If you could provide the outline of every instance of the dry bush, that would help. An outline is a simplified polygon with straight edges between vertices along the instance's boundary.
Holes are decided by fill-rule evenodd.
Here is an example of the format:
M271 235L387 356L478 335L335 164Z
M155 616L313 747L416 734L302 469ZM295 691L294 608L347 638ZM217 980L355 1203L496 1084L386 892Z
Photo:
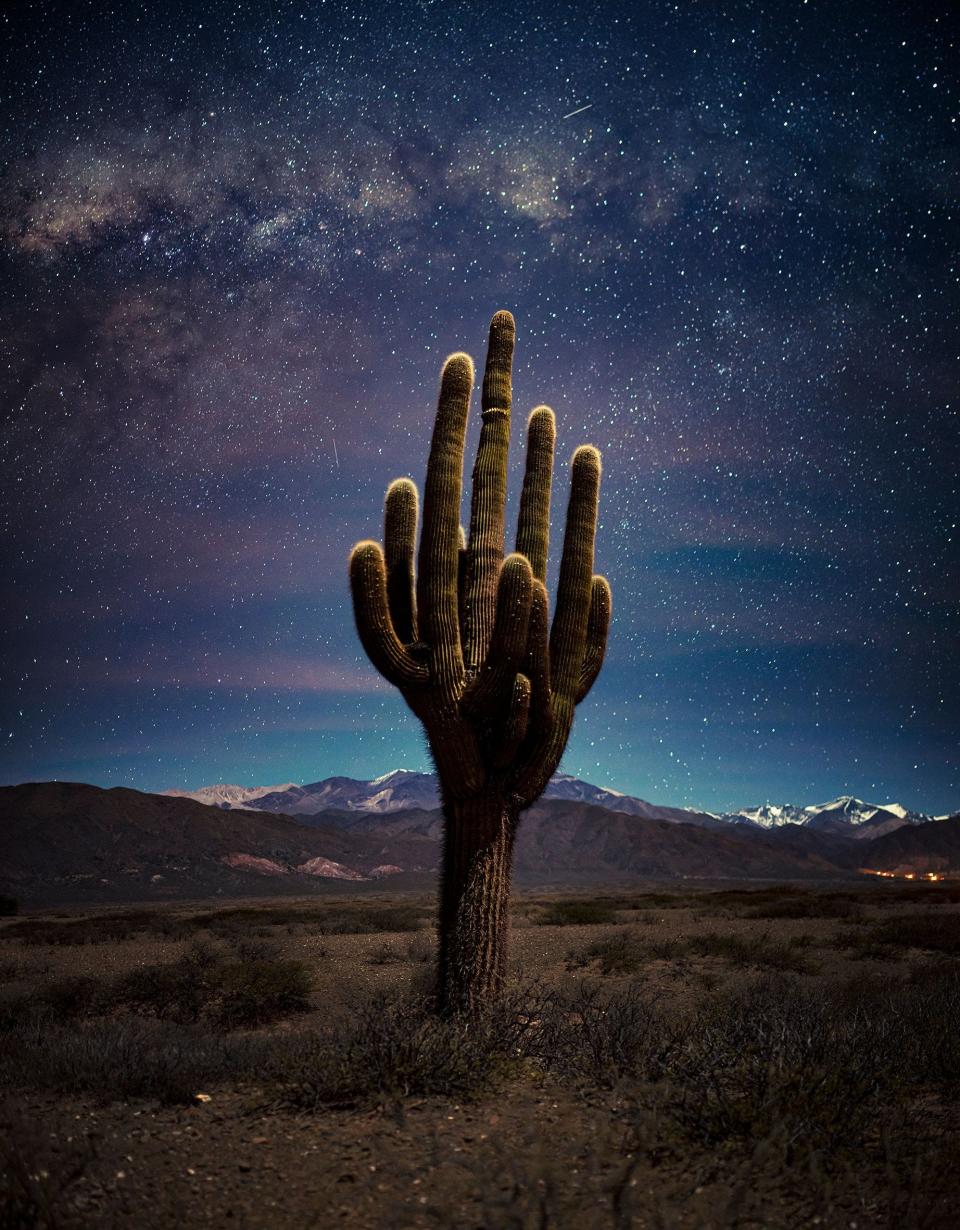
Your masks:
M275 1039L219 1034L198 1027L140 1018L92 1020L68 1025L49 1024L42 1028L22 1024L0 1036L0 1083L9 1088L44 1089L61 1095L89 1094L103 1102L146 1098L168 1103L189 1104L198 1092L208 1089L213 1082L256 1080L275 1063L283 1042Z
M834 919L854 919L860 916L859 904L848 894L809 893L799 896L769 900L754 906L744 912L744 917L768 920L829 918Z
M594 962L598 963L599 971L603 976L636 974L650 957L650 946L646 944L628 927L612 935L596 941L569 955L567 959L567 969L582 968Z
M917 948L956 956L960 955L960 913L936 913L903 915L883 921L872 928L872 937L879 944L907 948Z
M762 968L786 972L809 973L812 967L804 950L811 944L808 936L796 936L787 941L771 941L768 936L746 937L710 932L705 932L678 939L645 939L628 928L587 945L567 957L567 969L582 968L597 961L601 975L628 975L638 973L647 962L654 960L679 960L684 957L721 958L740 968Z
M4 928L0 935L4 939L15 939L29 945L72 946L126 942L152 935L168 939L182 939L193 933L193 929L187 921L162 912L139 909L74 919L50 919L24 918Z
M535 1017L524 998L508 997L478 1020L439 1019L422 1003L409 998L375 998L356 1006L347 1019L337 1023L330 1032L305 1040L283 1080L282 1105L313 1112L329 1107L395 1106L409 1096L438 1096L463 1100L493 1092L525 1060Z
M612 901L600 900L593 901L572 899L558 901L548 904L536 920L538 924L548 926L602 925L617 922L616 904Z
M12 1028L19 1024L74 1021L103 1015L134 1014L181 1022L206 1020L223 1028L258 1025L308 1009L312 979L306 965L302 961L252 958L233 960L206 945L195 944L177 961L139 967L114 979L100 980L87 977L70 977L54 980L34 994L7 1002L0 1010L0 1027Z

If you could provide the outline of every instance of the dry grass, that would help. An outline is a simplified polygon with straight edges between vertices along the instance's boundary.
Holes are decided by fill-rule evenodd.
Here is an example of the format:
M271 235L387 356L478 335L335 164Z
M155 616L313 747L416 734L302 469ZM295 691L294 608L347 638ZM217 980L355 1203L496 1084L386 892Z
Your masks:
M44 1104L67 1124L96 1117L114 1154L70 1154L71 1128L55 1163L46 1160L49 1141L24 1138L7 1160L0 1226L181 1223L197 1194L167 1204L161 1175L193 1173L202 1154L218 1176L203 1192L209 1220L218 1225L230 1201L252 1200L248 1222L271 1227L302 1225L319 1206L358 1225L596 1226L774 1226L946 1228L959 1197L960 971L956 959L960 914L942 894L903 902L875 889L824 892L786 887L521 899L516 910L534 924L514 934L515 970L506 1001L476 1025L437 1021L427 1009L434 949L427 902L359 901L16 919L0 929L0 956L11 983L0 1006L0 1078L16 1104ZM277 1184L321 1139L324 1164L314 1187ZM111 1194L130 1167L151 1192L149 1206ZM217 1126L197 1134L181 1116L201 1116L200 1092L212 1096ZM274 1169L247 1166L251 1134L276 1158Z

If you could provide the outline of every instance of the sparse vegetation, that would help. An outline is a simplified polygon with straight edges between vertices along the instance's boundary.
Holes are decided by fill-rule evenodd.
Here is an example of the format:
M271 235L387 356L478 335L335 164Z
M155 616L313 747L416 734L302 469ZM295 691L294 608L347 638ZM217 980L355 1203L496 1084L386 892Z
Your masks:
M631 927L593 942L568 957L568 969L582 968L596 962L602 975L626 975L638 972L645 963L655 960L674 961L684 957L719 958L741 968L753 967L802 973L811 970L810 960L804 951L809 945L809 936L794 936L788 941L771 940L767 935L748 938L733 934L705 932L682 938L653 940L638 934Z
M885 920L873 929L873 938L879 945L888 945L904 949L913 948L955 956L960 955L960 913L923 914L903 915Z
M0 1012L0 1022L11 1028L23 1023L65 1022L96 1016L137 1015L184 1023L207 1020L226 1029L261 1024L308 1009L311 977L304 963L296 960L230 959L203 945L195 944L177 961L139 967L114 979L100 980L79 975L53 980L37 992L20 999L8 1000Z
M596 941L569 955L567 962L568 969L581 968L596 961L601 975L630 975L638 972L651 953L651 946L643 943L633 930L626 928L616 933Z
M417 931L429 923L431 907L422 904L402 903L381 904L358 902L340 906L323 903L311 908L287 907L235 907L192 914L142 909L63 919L26 918L7 925L0 934L3 940L17 940L26 945L76 946L133 942L147 938L175 941L207 937L239 942L307 931L312 933L334 935Z
M510 1000L471 1022L436 1018L424 1001L376 999L357 1006L348 1019L338 1024L330 1034L312 1036L282 1085L281 1100L295 1109L313 1111L333 1106L389 1106L410 1097L437 1096L463 1100L494 1092L504 1077L518 1066L535 1013L527 1002Z
M545 908L537 920L539 924L546 926L573 926L610 924L617 921L616 907L613 902L605 900L583 900L572 899L553 902Z
M282 1040L224 1034L205 1028L147 1019L130 1018L85 1020L71 1024L20 1025L0 1036L0 1080L7 1087L49 1091L64 1095L88 1094L103 1102L133 1099L155 1099L166 1104L187 1104L214 1082L259 1080L283 1051Z
M11 986L0 1001L0 1079L15 1104L64 1111L55 1155L43 1140L25 1143L6 1159L0 1225L107 1224L120 1196L115 1173L153 1157L139 1133L178 1149L181 1172L212 1139L203 1118L215 1113L217 1149L253 1167L246 1140L291 1141L286 1170L303 1156L305 1122L331 1164L318 1175L352 1175L323 1196L363 1224L383 1224L399 1200L405 1224L444 1225L580 1225L588 1215L599 1226L788 1226L818 1223L830 1230L947 1227L956 1204L960 1129L960 973L953 948L959 915L946 902L893 904L872 887L838 907L824 891L723 890L678 890L652 905L649 893L525 898L519 908L533 922L551 915L590 929L576 940L535 925L517 939L541 984L514 981L499 1007L466 1023L431 1014L433 932L392 930L397 920L428 917L416 902L347 901L170 912L177 924L162 935L162 909L139 938L35 949L8 934L23 921L102 926L104 917L15 920L0 930ZM111 1125L97 1136L120 1160L80 1150L80 1169L70 1170L79 1121ZM368 1171L354 1163L359 1142L380 1131ZM348 920L348 929L318 937L319 918ZM392 928L376 934L360 929L374 919ZM860 955L896 958L869 969ZM144 915L110 924L142 928Z
M860 912L859 907L849 895L829 894L821 892L764 901L745 911L744 917L768 920L822 918L847 919L858 917Z

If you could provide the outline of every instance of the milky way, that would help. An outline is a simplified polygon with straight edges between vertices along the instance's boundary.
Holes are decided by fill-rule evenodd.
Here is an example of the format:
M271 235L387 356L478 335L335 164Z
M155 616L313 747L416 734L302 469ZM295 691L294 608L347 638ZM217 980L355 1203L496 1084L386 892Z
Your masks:
M383 488L400 473L422 482L440 362L461 347L481 358L489 314L505 306L518 318L512 494L523 462L518 440L526 410L543 401L557 410L562 509L568 456L581 441L600 446L605 465L597 564L614 586L615 616L606 670L579 714L565 769L661 802L722 809L771 799L810 803L844 792L938 812L960 802L957 520L958 358L956 18L947 7L848 4L286 4L23 7L5 25L6 128L0 182L6 576L2 780L62 778L153 789L228 780L251 784L426 767L418 724L362 657L348 605L345 563L351 542L378 533Z

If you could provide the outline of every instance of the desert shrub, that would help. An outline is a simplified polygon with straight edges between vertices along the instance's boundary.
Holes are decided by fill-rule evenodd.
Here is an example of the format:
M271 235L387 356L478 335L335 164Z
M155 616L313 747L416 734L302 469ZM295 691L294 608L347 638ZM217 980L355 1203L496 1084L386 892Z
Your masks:
M909 948L919 948L955 956L960 954L960 913L945 914L941 913L906 915L886 920L873 928L872 937L878 944Z
M719 957L741 968L755 967L797 972L807 972L810 964L801 949L806 946L806 937L796 937L789 942L771 941L765 936L755 938L712 932L702 932L676 942L677 951L700 957Z
M77 1019L97 1011L101 1003L103 990L102 983L96 979L86 976L68 976L50 981L27 999L35 1015L49 1018L55 1021Z
M378 945L369 954L367 959L370 964L382 966L393 964L406 964L406 958L403 952L392 943L386 942Z
M640 986L633 985L611 995L596 986L584 983L571 993L555 996L549 1001L536 1036L536 1055L545 1066L560 1075L592 1088L612 1088L626 1080L658 1080L666 1069L675 1041L675 1029Z
M832 946L844 950L857 959L862 960L890 962L901 960L905 954L894 946L880 941L873 930L864 928L859 930L841 931L832 936Z
M899 1026L899 1039L896 1045L896 1063L902 1078L909 1083L935 1086L954 1095L960 1087L960 1033L955 1025L960 1017L960 969L953 963L932 962L915 968L906 981L880 990L877 997L883 997L886 1012L894 1014Z
M443 1020L431 1014L426 1006L412 999L375 998L362 1004L327 1034L314 1036L300 1046L297 1061L289 1068L280 1100L287 1107L314 1112L329 1107L392 1106L411 1096L436 1096L468 1100L494 1090L503 1078L522 1061L533 1020L529 1010L509 998L478 1020Z
M206 1014L226 1028L259 1025L309 1009L312 979L305 964L297 960L242 960L221 966L214 982L214 1001L206 1006Z
M48 919L26 918L8 926L3 932L4 938L20 939L24 944L68 946L131 941L149 933L172 939L183 938L191 933L191 927L182 920L170 915L146 910L132 910L74 919Z
M926 882L902 883L885 881L875 886L870 901L895 904L921 902L925 904L960 904L960 884L938 884Z
M145 967L135 970L116 981L108 994L113 1006L171 1020L196 1021L202 1017L210 1019L227 1028L262 1024L309 1008L309 994L312 980L305 963L294 960L224 960L208 947L196 945L178 961Z
M19 901L14 897L6 895L0 895L0 917L9 917L17 915L19 911Z
M602 900L593 901L579 900L564 900L552 903L544 909L537 921L540 925L562 926L597 925L613 923L617 921L616 909L614 903Z
M28 1024L41 1029L45 1024L77 1020L99 1013L104 1009L104 984L97 979L81 976L67 976L54 979L29 994L5 1000L0 1006L0 1031L13 1029Z
M0 1010L0 1025L8 1029L27 1023L66 1022L109 1014L136 1015L184 1023L210 1020L225 1028L258 1025L308 1009L311 978L305 963L294 960L229 960L208 946L195 945L177 961L140 967L114 979L66 978L53 981L34 994L8 1001Z
M638 1124L656 1121L680 1141L712 1148L731 1142L768 1145L786 1166L853 1154L874 1129L883 1099L896 1099L898 1090L935 1087L952 1094L960 1085L960 1039L954 1025L960 1008L960 972L941 965L904 982L859 979L849 985L808 991L794 981L768 976L730 993L710 995L691 1015L670 1014L636 985L609 994L595 984L554 1000L538 1031L536 1054L545 1068L590 1090L617 1087L626 1097Z
M822 918L847 919L859 916L860 911L858 905L848 896L831 894L811 893L801 896L772 899L748 909L744 916L749 918L769 920Z
M181 1022L197 1021L216 994L216 985L220 964L219 955L207 946L195 944L177 961L139 967L115 979L104 994L112 1007Z
M425 965L432 962L436 956L436 943L434 935L429 933L422 933L413 937L407 944L407 957L412 964Z
M731 1140L780 1140L787 1165L820 1150L830 1154L859 1140L873 1119L875 1098L884 1080L889 1030L854 1001L839 1005L780 981L763 981L732 995L712 998L685 1028L668 1073L670 1084L661 1106L683 1136L709 1147Z
M764 904L770 904L793 898L806 891L794 885L782 884L758 888L745 887L716 890L704 893L698 898L698 904L707 908L719 906L735 909L742 907L757 907Z
M292 907L235 907L192 915L189 921L193 927L227 939L253 935L269 936L272 929L282 928L290 933L307 929L319 935L354 934L415 931L424 925L430 908L420 904L404 902L392 904L350 902L333 906L325 905L312 908Z
M257 937L264 938L269 935L271 929L282 928L289 931L316 922L318 912L295 907L239 906L193 914L183 921L195 932L208 932L226 940L237 941Z
M596 941L569 955L567 961L567 969L573 969L597 962L602 975L625 975L637 973L649 955L648 949L631 930L625 929L612 935Z
M428 911L422 906L401 904L389 906L363 906L341 911L331 911L320 920L320 931L325 934L372 934L382 932L412 932L421 929L428 921Z
M648 959L677 960L685 956L721 958L741 968L753 967L796 972L809 972L810 964L803 950L811 944L808 936L796 936L787 941L770 941L768 937L749 938L712 932L705 932L678 939L642 939L628 928L592 943L569 955L567 961L567 969L581 968L595 961L599 963L599 972L604 975L637 973Z
M272 937L248 936L232 937L230 944L237 961L268 961L281 959L283 951L281 943Z
M96 1020L69 1025L50 1025L42 1030L22 1025L0 1037L0 1083L8 1087L50 1090L60 1095L91 1094L103 1101L153 1097L165 1103L188 1103L217 1080L254 1080L275 1058L276 1040L213 1034L197 1027L128 1017L114 1020Z

